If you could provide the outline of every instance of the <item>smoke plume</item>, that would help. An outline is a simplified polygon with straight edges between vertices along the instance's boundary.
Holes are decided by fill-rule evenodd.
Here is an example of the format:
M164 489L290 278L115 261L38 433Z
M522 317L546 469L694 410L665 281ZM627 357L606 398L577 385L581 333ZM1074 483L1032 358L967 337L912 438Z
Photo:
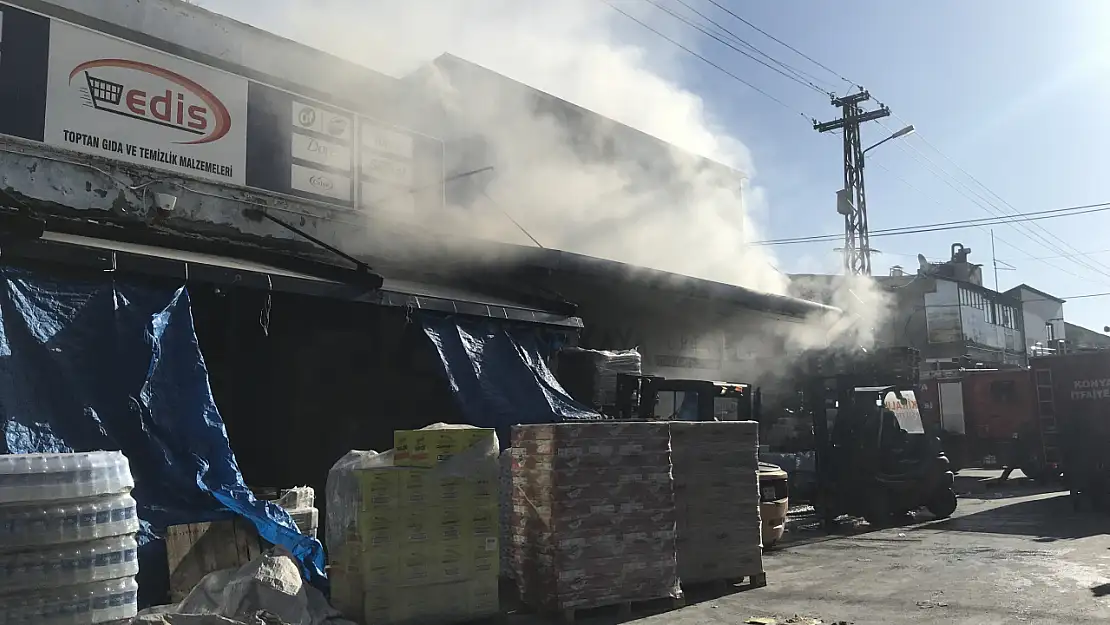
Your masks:
M782 294L790 293L790 280L777 269L769 248L747 244L761 238L754 216L764 208L766 193L756 185L743 184L737 170L754 179L753 157L741 142L721 129L698 96L677 83L687 57L658 38L637 41L638 27L597 0L541 2L534 0L291 0L284 2L209 0L204 5L393 76L404 77L418 94L439 99L446 114L406 104L397 114L450 140L480 135L480 150L451 149L448 168L460 172L492 165L493 171L466 182L473 192L452 194L462 204L419 224L422 228L526 246L540 245ZM871 283L859 282L846 289L834 284L822 298L852 313L847 320L821 317L808 324L793 324L787 341L801 350L829 343L868 344L884 304ZM602 123L573 133L549 111L540 110L528 90L511 89L478 71L462 86L428 64L445 51L661 139L676 147L660 152L657 143ZM643 7L621 3L632 12ZM256 14L265 3L267 16ZM719 167L694 155L726 165Z

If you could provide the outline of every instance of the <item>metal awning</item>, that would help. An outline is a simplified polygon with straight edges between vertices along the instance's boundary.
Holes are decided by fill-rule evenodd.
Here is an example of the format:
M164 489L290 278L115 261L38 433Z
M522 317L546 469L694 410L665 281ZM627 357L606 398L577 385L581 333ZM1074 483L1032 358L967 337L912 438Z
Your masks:
M320 275L241 258L57 232L47 230L41 239L6 242L2 257L8 261L21 259L87 267L103 270L263 290L270 290L373 304L575 328L582 328L582 322L578 317L457 286L364 273L319 263ZM314 265L302 261L297 266L304 267ZM352 280L344 280L340 276L351 276Z

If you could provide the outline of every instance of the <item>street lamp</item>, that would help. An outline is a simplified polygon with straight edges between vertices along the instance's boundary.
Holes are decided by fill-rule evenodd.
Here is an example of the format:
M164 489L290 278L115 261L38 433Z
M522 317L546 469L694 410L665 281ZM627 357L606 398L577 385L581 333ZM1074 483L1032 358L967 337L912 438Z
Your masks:
M869 151L888 141L906 136L915 132L915 127L911 124L895 132L886 138L878 142L863 150L863 154L865 154Z

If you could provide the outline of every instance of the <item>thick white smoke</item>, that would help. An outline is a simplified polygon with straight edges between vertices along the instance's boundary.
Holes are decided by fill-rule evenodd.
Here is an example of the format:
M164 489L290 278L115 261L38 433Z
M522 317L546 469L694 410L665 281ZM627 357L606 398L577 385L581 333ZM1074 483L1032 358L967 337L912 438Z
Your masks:
M485 192L466 200L469 204L421 225L503 242L533 245L512 218L543 245L782 294L790 292L790 280L777 270L769 248L747 244L762 238L751 215L763 206L764 192L750 182L744 192L739 175L689 156L695 153L754 176L752 157L746 147L715 124L700 98L669 77L681 75L684 52L656 38L648 49L632 38L638 27L597 0L315 0L207 0L199 4L391 75L404 77L421 68L419 87L441 99L451 114L446 128L442 119L414 120L449 135L460 128L483 137L488 148L468 161L451 163L457 171L495 165L485 182ZM603 127L591 129L590 136L569 136L565 126L538 112L526 92L504 89L492 81L486 89L462 88L427 68L430 61L447 52L667 141L681 149L660 153ZM850 290L832 289L825 300L854 312L852 324L823 318L797 328L790 340L799 347L817 347L828 340L866 344L884 306L869 283L859 282ZM608 158L615 136L621 158ZM612 0L633 12L643 5Z

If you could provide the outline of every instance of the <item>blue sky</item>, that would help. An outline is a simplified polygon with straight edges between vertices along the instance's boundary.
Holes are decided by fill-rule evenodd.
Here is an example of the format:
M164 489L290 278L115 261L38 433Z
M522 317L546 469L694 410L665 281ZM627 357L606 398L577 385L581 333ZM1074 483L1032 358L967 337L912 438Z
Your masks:
M920 134L876 148L868 157L867 188L871 229L992 216L977 203L1023 212L1110 201L1110 116L1103 114L1110 96L1110 1L978 0L932 0L928 3L885 0L718 0L749 20L868 89L899 116L886 122L892 130L913 122ZM648 62L659 61L658 71L703 98L709 118L748 147L754 163L754 182L765 194L766 213L760 216L766 238L776 238L841 232L843 223L835 212L834 192L842 183L840 139L817 134L806 120L693 58L678 52L670 44L614 13L612 24L649 51ZM1002 290L1023 282L1061 297L1110 292L1110 241L1101 233L1110 230L1110 212L1039 221L1027 230L1008 225L994 226L998 259L1017 269L998 273ZM677 36L707 57L807 114L824 121L838 114L825 97L794 83L708 39L695 35L640 0L611 0L620 7ZM872 239L874 272L885 274L892 264L914 269L918 252L933 260L945 260L954 241L973 248L972 261L984 264L984 281L993 286L990 235L984 228ZM280 17L293 0L266 2L273 10L260 13L254 0L202 0L200 4L289 36L298 18ZM686 0L762 50L845 88L842 82L713 7L708 0ZM777 265L786 272L813 270L813 258L831 260L833 243L778 247ZM1097 330L1110 323L1109 297L1072 299L1065 307L1067 319ZM889 133L873 122L864 129L868 145ZM954 167L947 156L1013 207L1006 206ZM1075 251L1044 234L1042 227L1088 257L1059 258ZM360 54L374 49L369 35ZM463 0L443 0L456 11ZM677 0L662 0L679 11Z
M1098 0L1058 2L936 0L926 3L865 0L756 2L732 0L724 3L752 22L870 90L902 118L887 122L895 130L908 120L921 132L901 146L890 142L870 153L866 178L871 229L989 216L988 212L948 185L976 198L963 184L1007 210L922 140L928 141L1020 212L1110 201L1110 118L1105 114L1110 90L1110 3ZM684 78L688 87L702 95L713 115L753 151L757 183L767 190L766 234L771 238L840 232L842 225L834 211L834 195L842 176L839 140L818 136L802 118L692 58ZM1110 292L1110 251L1110 212L1037 222L1081 252L1091 252L1088 269L1067 258L1036 260L1071 252L1033 226L1033 235L1009 225L995 226L997 257L1018 269L998 273L1002 289L1024 282L1058 296ZM873 239L872 245L885 253L872 257L876 274L898 263L914 269L919 251L934 261L946 258L952 241L973 247L972 260L984 264L984 281L992 284L990 233L976 228L954 231ZM701 43L700 52L822 122L837 115L827 100L713 42ZM698 2L737 34L780 59L836 81L807 62L715 9ZM1109 297L1074 299L1065 306L1067 319L1098 330L1110 324ZM791 271L791 256L828 253L828 243L779 249L780 268ZM863 132L868 144L886 136L886 129L872 123ZM936 176L930 169L946 169L951 176ZM1048 248L1031 239L1050 240Z

